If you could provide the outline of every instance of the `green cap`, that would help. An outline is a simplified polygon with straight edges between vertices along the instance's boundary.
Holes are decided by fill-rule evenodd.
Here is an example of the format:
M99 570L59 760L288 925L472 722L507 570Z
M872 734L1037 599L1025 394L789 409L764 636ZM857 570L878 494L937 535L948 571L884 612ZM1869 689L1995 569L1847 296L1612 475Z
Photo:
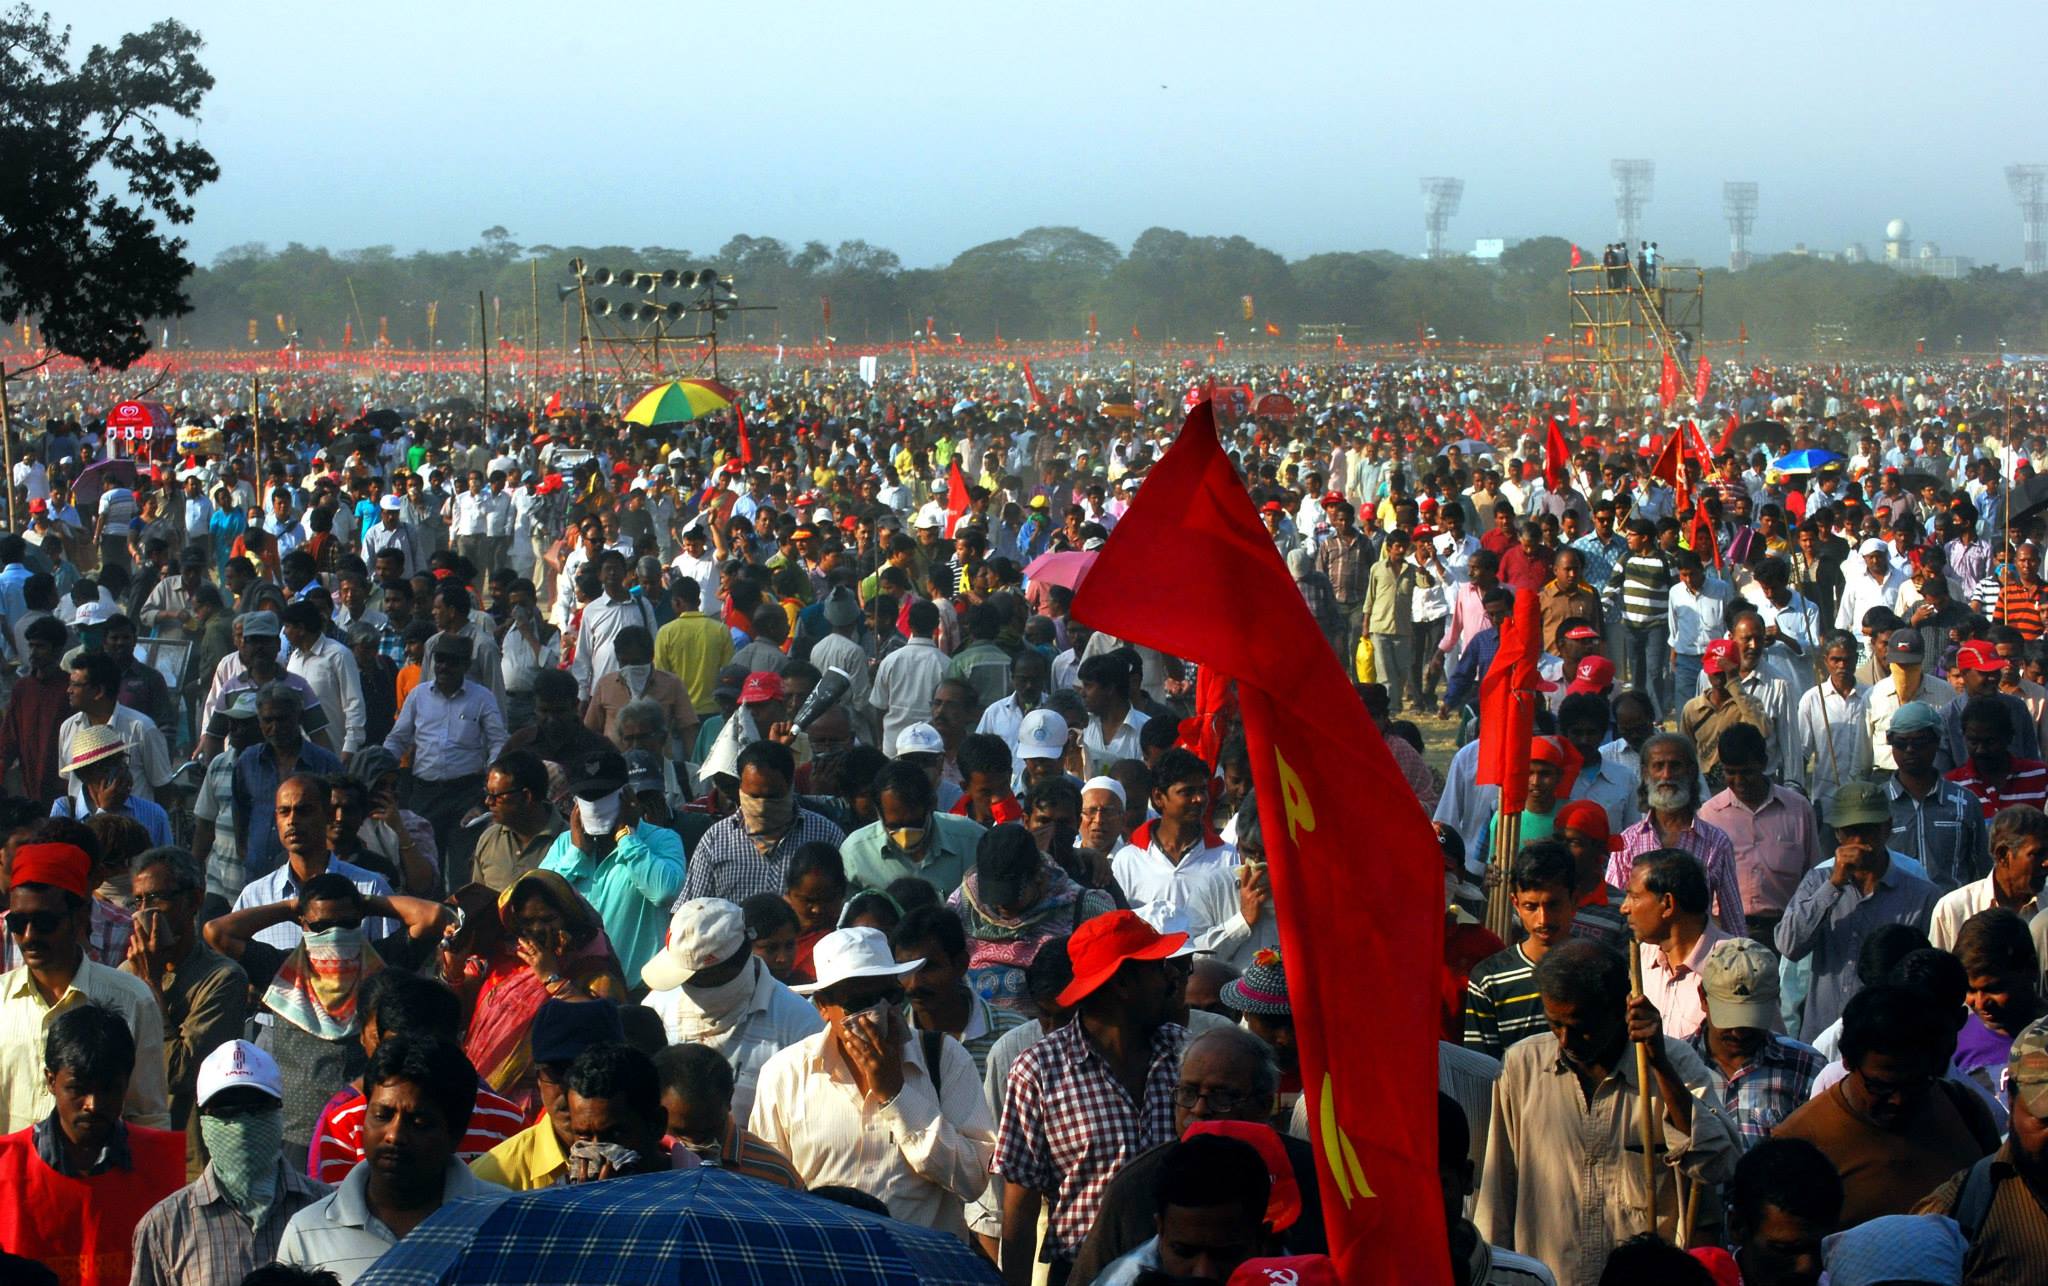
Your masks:
M2024 1029L2014 1040L2010 1048L2008 1070L2015 1095L2037 1119L2048 1119L2048 1018L2042 1018Z
M1838 827L1890 822L1889 802L1884 788L1873 783L1863 782L1849 782L1837 788L1829 802L1827 821L1830 826Z

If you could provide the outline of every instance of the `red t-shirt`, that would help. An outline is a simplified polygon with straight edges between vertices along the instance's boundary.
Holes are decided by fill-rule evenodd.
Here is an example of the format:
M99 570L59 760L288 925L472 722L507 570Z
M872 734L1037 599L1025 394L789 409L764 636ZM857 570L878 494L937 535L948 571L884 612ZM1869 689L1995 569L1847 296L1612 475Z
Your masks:
M312 1140L308 1169L310 1176L325 1183L339 1184L363 1157L362 1130L367 1101L361 1091L349 1085L333 1097L323 1109ZM516 1104L480 1083L468 1128L458 1150L458 1158L465 1164L531 1124Z

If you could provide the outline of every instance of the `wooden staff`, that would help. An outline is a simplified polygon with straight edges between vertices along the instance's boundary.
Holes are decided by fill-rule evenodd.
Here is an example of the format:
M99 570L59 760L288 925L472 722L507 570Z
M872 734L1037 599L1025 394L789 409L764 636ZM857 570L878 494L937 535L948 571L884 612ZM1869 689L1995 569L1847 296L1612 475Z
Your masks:
M1519 847L1520 811L1510 817L1497 807L1493 834L1494 842L1488 861L1488 870L1493 876L1486 891L1486 927L1504 942L1509 942L1513 916L1508 884L1508 875Z
M7 374L4 364L0 364L0 471L4 471L4 478L0 478L0 484L6 487L8 528L13 531L21 531L21 525L17 519L15 492L12 476L13 462L11 448L11 424L6 389Z
M1687 1185L1688 1190L1685 1202L1683 1219L1678 1235L1677 1247L1682 1250L1690 1250L1700 1205L1701 1193L1706 1185L1700 1181L1695 1181Z
M1649 1053L1646 1042L1634 1042L1639 1091L1639 1124L1644 1156L1644 1210L1647 1228L1654 1233L1657 1229L1656 1192L1657 1165L1655 1150L1656 1124L1649 1065ZM1644 997L1640 944L1632 940L1628 947L1631 981L1631 1003Z

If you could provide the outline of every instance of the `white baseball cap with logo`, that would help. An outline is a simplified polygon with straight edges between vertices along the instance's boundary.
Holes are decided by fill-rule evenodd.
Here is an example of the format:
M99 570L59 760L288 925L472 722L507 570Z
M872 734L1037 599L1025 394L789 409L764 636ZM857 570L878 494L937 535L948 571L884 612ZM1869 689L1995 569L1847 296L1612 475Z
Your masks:
M270 1054L249 1041L236 1039L220 1045L202 1061L196 1080L195 1103L202 1108L214 1097L223 1091L245 1087L257 1089L282 1102L283 1098L281 1075L278 1065Z
M943 755L946 749L941 734L929 722L921 722L907 726L898 734L895 749L896 755L930 754Z
M697 973L731 959L749 941L743 911L738 905L723 899L706 897L682 901L673 912L666 946L643 966L641 980L650 990L667 990L681 986Z
M1058 759L1064 754L1069 731L1067 723L1059 713L1049 708L1042 708L1026 714L1020 724L1017 753L1019 759Z

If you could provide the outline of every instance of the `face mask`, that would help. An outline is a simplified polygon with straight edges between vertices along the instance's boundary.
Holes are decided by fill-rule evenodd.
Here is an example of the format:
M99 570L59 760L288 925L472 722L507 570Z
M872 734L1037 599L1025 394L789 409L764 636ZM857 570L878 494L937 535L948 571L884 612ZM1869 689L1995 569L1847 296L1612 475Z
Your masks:
M1902 698L1917 692L1920 685L1921 670L1920 666L1906 666L1891 663L1887 669L1897 692Z
M282 1109L257 1112L230 1119L200 1115L197 1122L218 1184L235 1208L251 1220L252 1227L258 1226L278 1195L278 1171L283 1130Z
M688 1043L723 1044L713 1039L733 1029L735 1019L741 1016L750 1004L756 987L758 961L750 960L733 979L716 986L700 986L685 982L681 990L698 1013L689 1013L687 1005L678 1009L679 1026Z
M620 665L619 670L630 691L636 698L642 694L651 676L653 667L650 663L639 665Z
M743 794L739 797L739 808L747 833L754 835L776 835L787 829L793 819L794 799L789 795L760 797Z
M887 843L892 850L908 854L920 852L924 846L929 827L928 818L925 826L893 828L886 831Z
M584 833L594 835L609 835L617 828L623 811L623 791L615 791L599 800L576 799L576 806Z

